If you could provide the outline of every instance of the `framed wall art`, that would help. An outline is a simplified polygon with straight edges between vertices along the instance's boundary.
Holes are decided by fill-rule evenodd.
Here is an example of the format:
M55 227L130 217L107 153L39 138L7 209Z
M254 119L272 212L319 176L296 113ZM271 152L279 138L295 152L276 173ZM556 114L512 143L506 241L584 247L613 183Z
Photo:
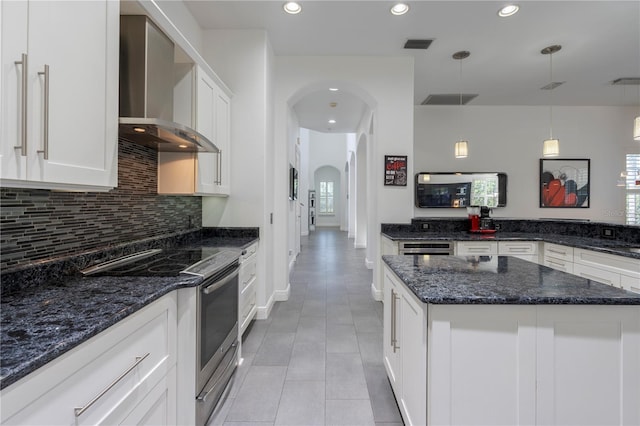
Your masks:
M384 186L407 186L407 156L385 155L385 167Z
M590 159L557 159L540 159L540 177L539 182L540 208L588 208L590 203Z

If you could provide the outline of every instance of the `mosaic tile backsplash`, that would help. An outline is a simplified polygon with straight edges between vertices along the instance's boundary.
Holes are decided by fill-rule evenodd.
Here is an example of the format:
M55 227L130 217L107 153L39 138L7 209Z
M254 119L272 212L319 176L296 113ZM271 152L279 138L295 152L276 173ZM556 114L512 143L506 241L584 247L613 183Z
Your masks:
M10 270L38 261L81 253L86 251L187 230L200 228L202 221L201 198L188 196L165 196L157 194L157 152L150 148L120 140L118 159L118 187L108 192L67 192L8 188L0 187L0 236L1 254L0 271Z

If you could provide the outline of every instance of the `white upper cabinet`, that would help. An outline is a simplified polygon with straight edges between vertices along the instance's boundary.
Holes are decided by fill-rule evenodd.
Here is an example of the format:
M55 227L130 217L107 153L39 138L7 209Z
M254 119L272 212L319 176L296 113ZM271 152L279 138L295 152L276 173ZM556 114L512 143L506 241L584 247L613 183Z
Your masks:
M2 53L1 86L2 100L0 117L2 126L1 144L2 186L61 189L106 190L117 186L118 51L119 3L111 1L72 2L52 1L32 1L28 2L2 2Z
M198 172L196 178L196 191L204 195L229 195L229 177L230 119L230 99L205 70L198 66L196 76L196 130L211 140L221 151L215 155L198 153Z

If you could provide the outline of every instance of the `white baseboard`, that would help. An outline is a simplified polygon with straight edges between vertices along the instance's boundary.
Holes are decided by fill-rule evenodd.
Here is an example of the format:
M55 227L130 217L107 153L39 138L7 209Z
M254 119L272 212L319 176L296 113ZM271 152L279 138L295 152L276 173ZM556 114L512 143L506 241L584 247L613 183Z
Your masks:
M359 243L355 243L354 246L354 248L358 249L362 249L366 248L366 244Z
M366 258L365 259L365 264L367 269L373 269L374 267L374 262Z
M379 301L383 301L383 292L380 290L376 289L375 285L372 282L371 287L371 294L374 300Z
M287 283L287 285L286 289L282 290L277 290L275 291L273 296L275 301L285 301L289 299L291 287L290 283Z
M274 295L272 295L269 299L266 304L266 306L261 306L257 307L256 315L256 319L261 320L269 319L268 318L275 302Z

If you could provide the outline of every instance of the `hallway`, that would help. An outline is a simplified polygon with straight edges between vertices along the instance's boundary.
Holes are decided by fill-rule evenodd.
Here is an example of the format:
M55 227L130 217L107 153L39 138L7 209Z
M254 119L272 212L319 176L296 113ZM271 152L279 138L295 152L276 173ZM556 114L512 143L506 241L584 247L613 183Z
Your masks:
M210 421L209 425L375 425L401 425L402 421L382 362L382 304L373 300L370 291L373 273L364 266L365 249L353 249L353 241L348 239L346 233L334 228L320 228L303 238L301 251L291 275L291 294L288 301L276 303L268 320L255 321L246 334L242 346L244 362L239 368L227 399Z

